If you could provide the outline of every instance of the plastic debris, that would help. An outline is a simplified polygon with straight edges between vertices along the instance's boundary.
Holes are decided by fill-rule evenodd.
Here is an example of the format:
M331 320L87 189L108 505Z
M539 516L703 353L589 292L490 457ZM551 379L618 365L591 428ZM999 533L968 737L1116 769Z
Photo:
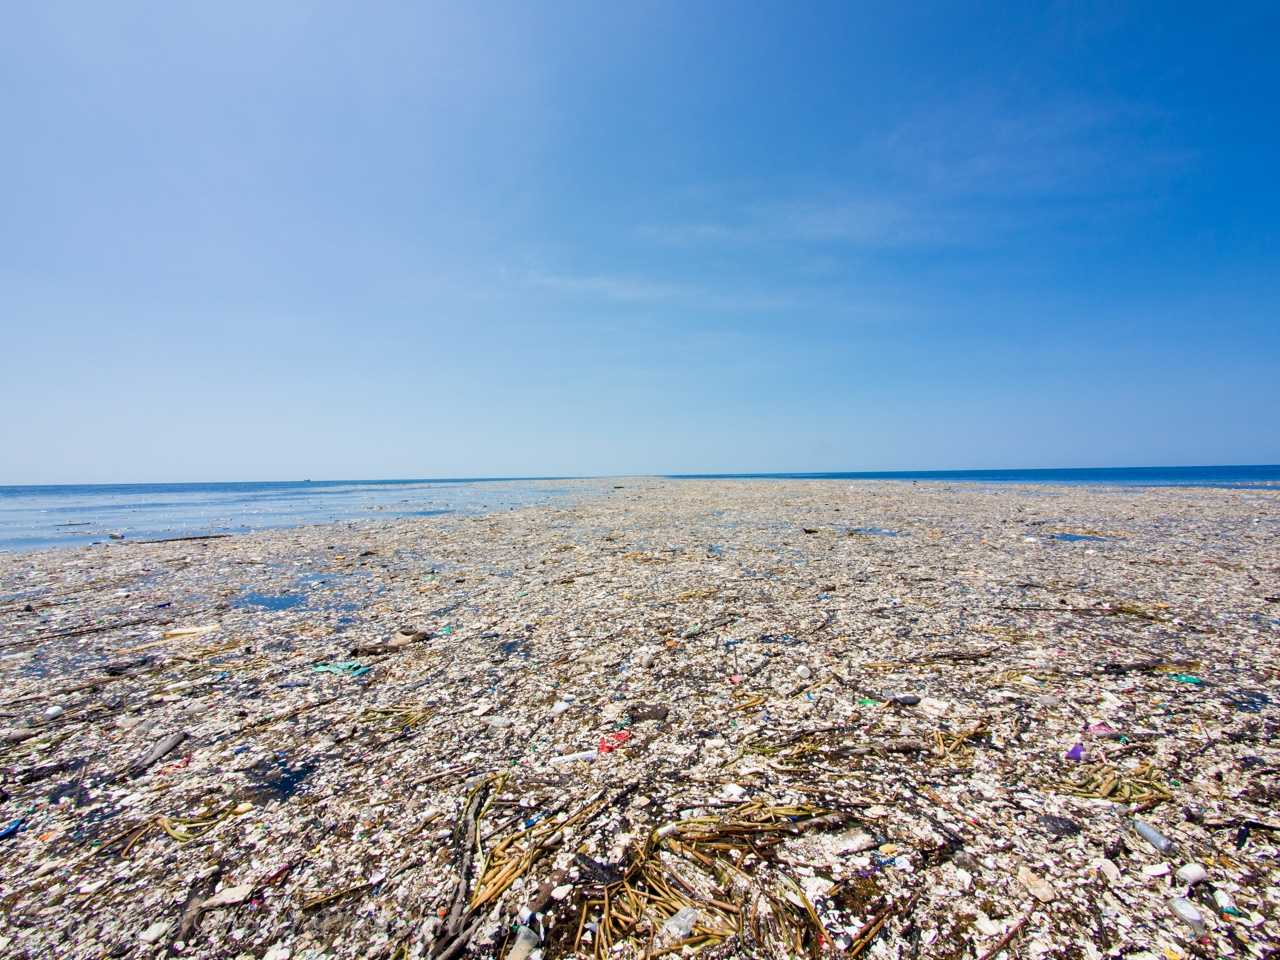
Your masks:
M621 746L631 738L631 732L624 730L602 736L599 741L598 752L602 754L611 752Z
M251 883L224 888L202 902L201 907L205 910L237 905L247 900L253 892L254 887Z
M162 635L163 639L169 640L178 639L187 639L194 638L218 631L218 624L208 624L199 626L190 627L176 628L164 631Z
M1242 916L1242 912L1236 906L1230 894L1226 891L1220 888L1213 889L1213 898L1215 906L1219 912L1226 915L1235 917Z
M1133 825L1136 832L1154 848L1162 854L1170 852L1174 847L1174 843L1153 826L1141 820L1135 819Z
M316 672L325 672L355 677L369 673L372 668L355 660L341 662L321 663L313 665L312 670Z
M638 723L646 721L656 721L661 722L667 720L669 713L669 708L662 705L637 704L628 708L628 718L631 723Z
M686 939L691 935L698 920L699 911L692 907L682 907L667 919L662 928L662 934L665 939L678 941Z
M541 941L536 932L522 924L517 927L514 941L506 955L507 960L526 960L539 945Z
M1057 896L1052 884L1024 866L1019 868L1017 875L1018 881L1040 901L1046 903L1052 902Z
M1208 878L1207 872L1203 866L1197 863L1187 863L1178 869L1176 876L1179 881L1190 886L1205 882Z
M0 954L81 959L131 955L410 960L837 956L919 958L1228 956L1260 960L1280 943L1274 892L1280 885L1275 783L1277 700L1273 491L1161 490L637 479L548 482L565 493L555 504L479 515L367 520L199 540L0 555L0 824L10 823L0 864L6 919ZM1105 530L1107 541L1068 545L1048 533ZM898 536L845 536L854 526L894 531Z
M570 764L580 762L591 762L597 759L598 753L594 750L590 750L557 756L550 759L548 762L558 765Z
M140 932L139 939L148 944L156 943L169 929L172 925L170 921L164 920L154 922Z
M1068 818L1049 814L1039 816L1041 823L1050 834L1060 837L1074 836L1082 832L1080 824Z
M1184 898L1179 898L1170 902L1170 908L1175 915L1191 927L1196 936L1202 936L1207 931L1203 916L1196 906Z

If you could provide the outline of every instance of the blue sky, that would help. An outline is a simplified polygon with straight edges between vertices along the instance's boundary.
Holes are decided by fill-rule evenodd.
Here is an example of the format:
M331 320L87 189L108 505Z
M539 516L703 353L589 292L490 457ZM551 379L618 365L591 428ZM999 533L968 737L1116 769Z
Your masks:
M0 482L32 482L948 468L1280 462L1280 68L1274 55L1280 20L1276 4L626 4L221 3L25 3L9 6L0 40L0 318Z

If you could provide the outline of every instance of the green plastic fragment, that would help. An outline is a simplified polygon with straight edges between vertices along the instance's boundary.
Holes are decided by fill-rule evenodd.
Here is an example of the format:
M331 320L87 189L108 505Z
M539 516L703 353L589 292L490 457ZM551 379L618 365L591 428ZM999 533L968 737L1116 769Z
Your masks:
M317 664L312 667L314 672L326 672L354 677L358 677L370 672L371 668L355 660Z
M881 705L882 701L866 697L860 697L857 701L859 705L870 706L877 706Z
M1201 685L1205 682L1202 679L1192 675L1177 673L1170 675L1173 680L1194 685Z

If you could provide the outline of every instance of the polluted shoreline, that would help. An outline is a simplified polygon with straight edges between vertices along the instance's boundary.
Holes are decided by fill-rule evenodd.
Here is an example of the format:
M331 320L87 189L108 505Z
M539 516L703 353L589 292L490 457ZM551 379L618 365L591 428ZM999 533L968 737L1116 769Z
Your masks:
M18 957L452 958L663 957L1268 957L1280 943L1280 747L1280 494L1269 490L1020 486L809 480L643 479L560 481L570 500L504 511L307 526L218 538L0 555L0 840L0 955Z
M563 500L567 495L555 478L516 478L502 480L478 479L104 484L36 486L0 486L0 552L63 549L89 545L223 538L272 529L287 529L302 525L461 514L474 515Z

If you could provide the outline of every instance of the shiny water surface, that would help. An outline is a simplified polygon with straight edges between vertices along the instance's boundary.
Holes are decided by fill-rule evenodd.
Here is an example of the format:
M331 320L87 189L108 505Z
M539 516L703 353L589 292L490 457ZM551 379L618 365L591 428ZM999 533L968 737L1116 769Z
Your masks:
M539 479L511 480L464 479L460 480L415 480L16 486L0 486L0 550L18 550L192 536L232 535L257 530L336 521L488 512L567 498L565 486Z
M922 471L839 472L720 474L688 474L672 475L678 479L794 479L945 481L988 483L1093 485L1130 487L1181 486L1240 488L1259 488L1280 487L1280 465L1222 465L1116 468L1010 469Z

